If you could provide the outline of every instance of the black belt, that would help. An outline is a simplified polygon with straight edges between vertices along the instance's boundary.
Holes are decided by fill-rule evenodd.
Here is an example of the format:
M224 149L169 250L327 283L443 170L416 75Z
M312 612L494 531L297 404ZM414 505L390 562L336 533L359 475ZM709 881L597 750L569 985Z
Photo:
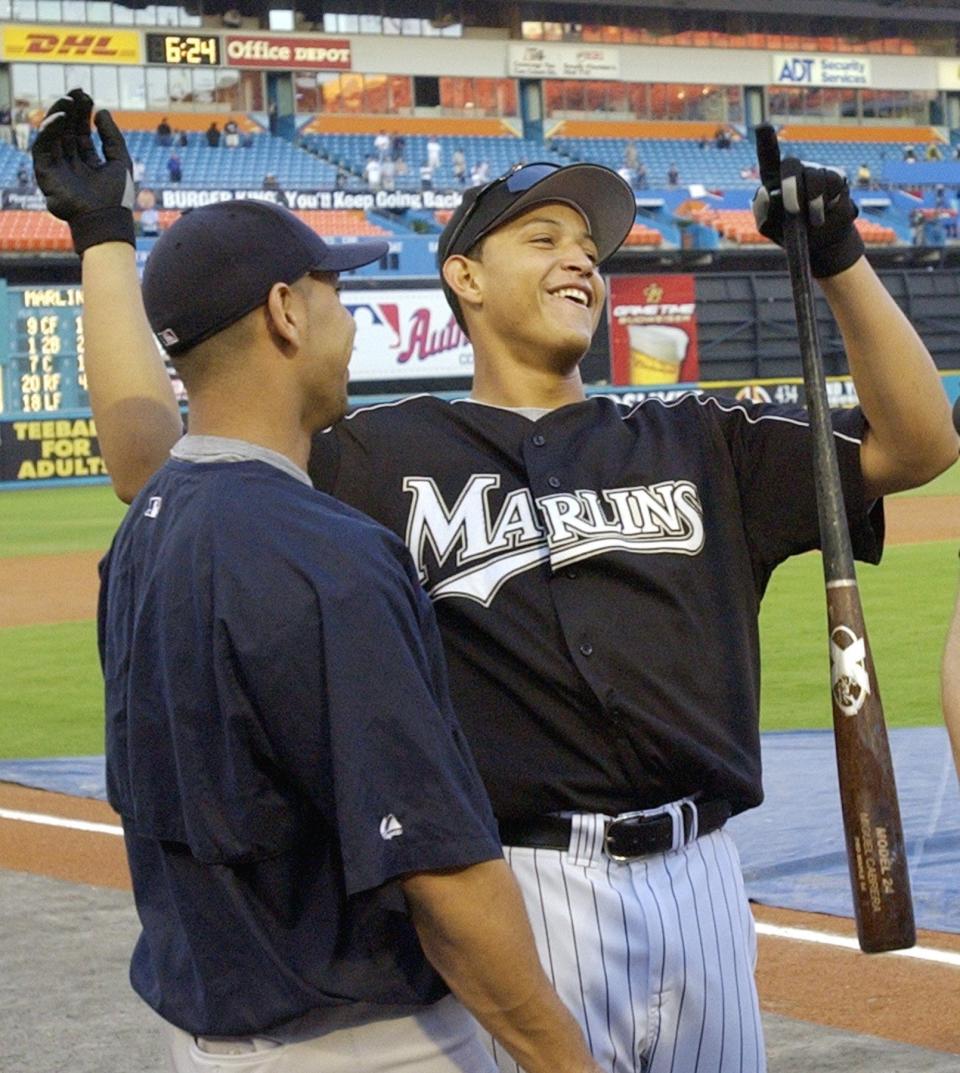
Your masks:
M669 813L659 813L652 816L638 816L615 818L606 823L604 838L604 851L615 860L628 860L669 851L674 845L673 819ZM499 821L500 839L503 845L561 850L569 849L572 827L571 818L547 816L533 818ZM719 829L731 815L731 805L722 798L695 803L683 802L680 807L684 825L684 842L688 842L693 831L693 809L697 817L697 835L703 835Z

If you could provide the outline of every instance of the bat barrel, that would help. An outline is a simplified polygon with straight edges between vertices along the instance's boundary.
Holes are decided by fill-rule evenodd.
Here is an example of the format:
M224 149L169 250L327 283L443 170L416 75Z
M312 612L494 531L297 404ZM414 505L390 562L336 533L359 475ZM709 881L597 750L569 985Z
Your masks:
M805 222L797 215L785 213L784 236L790 271L802 357L805 388L813 440L814 466L828 610L832 702L842 813L859 942L865 952L879 952L910 947L916 938L906 852L885 722L857 584L828 401L817 328Z

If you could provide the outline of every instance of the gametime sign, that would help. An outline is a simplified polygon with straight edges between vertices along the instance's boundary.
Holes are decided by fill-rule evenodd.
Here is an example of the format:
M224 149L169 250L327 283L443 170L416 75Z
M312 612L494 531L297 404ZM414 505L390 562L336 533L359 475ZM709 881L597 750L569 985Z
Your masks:
M83 27L30 25L26 26L6 26L2 32L2 59L9 62L45 62L115 64L142 64L141 36L137 31Z
M694 275L665 275L615 276L610 278L608 303L612 374L612 383L626 385L689 383L699 380L695 286Z
M354 318L357 330L350 366L350 381L383 381L471 376L473 372L473 353L469 341L460 329L441 291L437 289L345 290L340 294L343 304Z
M227 65L254 68L273 68L323 70L350 70L352 63L350 40L344 39L323 39L310 36L282 37L267 35L227 35L225 53Z

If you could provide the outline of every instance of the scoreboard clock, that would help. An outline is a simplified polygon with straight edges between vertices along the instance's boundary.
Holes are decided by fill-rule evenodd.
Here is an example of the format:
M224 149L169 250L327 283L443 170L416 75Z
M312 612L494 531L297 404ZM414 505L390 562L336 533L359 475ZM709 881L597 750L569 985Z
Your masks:
M189 35L158 33L146 33L147 63L194 66L203 65L218 66L220 62L220 43L218 37L205 35Z

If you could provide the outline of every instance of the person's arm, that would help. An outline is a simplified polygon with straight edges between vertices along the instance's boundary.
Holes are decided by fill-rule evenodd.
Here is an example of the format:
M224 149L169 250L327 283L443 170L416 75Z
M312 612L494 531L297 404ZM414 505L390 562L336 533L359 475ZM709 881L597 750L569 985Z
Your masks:
M957 774L960 779L960 591L957 600L951 623L948 631L942 666L941 685L941 696L943 716L950 740Z
M528 1073L599 1073L599 1068L590 1056L581 1031L549 983L541 967L520 891L506 861L492 860L457 870L418 873L404 877L401 883L424 953L459 1000Z
M841 332L858 397L869 425L861 449L861 464L867 496L873 498L926 483L958 460L958 439L951 420L950 407L935 364L919 336L864 257L844 271L819 281Z
M82 270L84 305L85 362L90 403L95 418L100 448L118 498L129 503L148 479L166 461L171 447L182 434L182 423L174 392L145 315L137 274L134 249L125 242L110 242L89 247L83 255Z
M129 503L153 472L165 461L171 445L182 434L179 410L159 352L146 319L134 260L134 185L131 160L122 134L107 111L99 111L94 118L104 156L99 155L91 136L92 99L79 88L58 99L47 112L33 147L34 170L50 212L68 223L75 250L81 256L84 297L85 360L89 392L102 453L118 496Z

